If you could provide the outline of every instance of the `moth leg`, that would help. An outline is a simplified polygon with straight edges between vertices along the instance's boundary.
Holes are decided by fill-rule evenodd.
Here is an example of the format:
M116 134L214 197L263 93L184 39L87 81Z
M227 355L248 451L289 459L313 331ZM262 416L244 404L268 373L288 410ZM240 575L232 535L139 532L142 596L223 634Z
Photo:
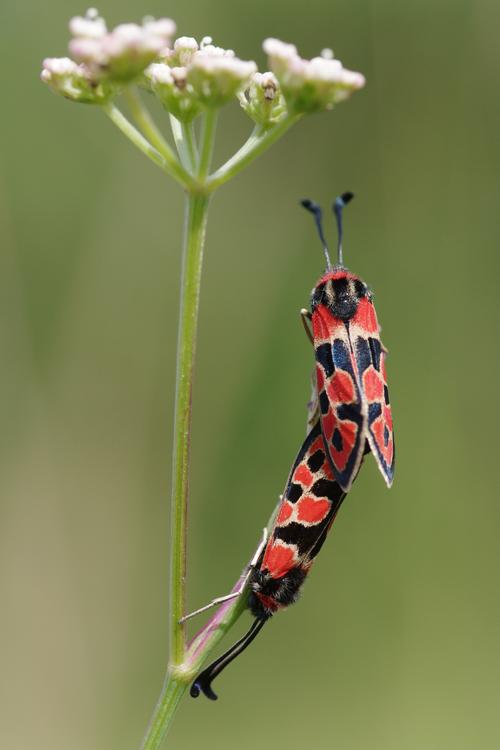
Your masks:
M314 344L312 334L308 323L310 323L312 316L310 312L307 309L303 308L300 310L300 314L303 326L307 336L311 344Z
M256 566L263 551L267 543L268 535L267 528L264 528L262 538L251 560L246 567L245 575L237 590L233 591L226 595L215 598L208 604L180 618L179 623L183 623L195 616L215 606L239 597L243 593L252 572Z
M186 615L179 619L179 623L183 623L197 615L206 611L213 607L236 598L240 596L243 591L247 581L247 576L246 576L242 585L239 589L231 593L214 599L208 604Z
M248 565L247 578L248 580L249 573L255 568L264 549L267 543L268 539L268 528L264 526L261 540L251 560Z

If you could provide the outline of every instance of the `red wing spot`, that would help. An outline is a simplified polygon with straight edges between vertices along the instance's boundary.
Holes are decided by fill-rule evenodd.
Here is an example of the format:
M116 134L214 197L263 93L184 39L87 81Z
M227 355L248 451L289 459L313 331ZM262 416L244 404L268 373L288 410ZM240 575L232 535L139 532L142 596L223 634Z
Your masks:
M389 435L389 439L387 445L385 444L384 437L384 431L385 425L384 420L380 415L373 423L371 428L378 448L387 465L391 467L393 458L393 448L392 431Z
M326 414L322 416L322 426L323 434L328 443L330 442L337 423L337 421L332 409L328 409L330 410Z
M312 484L313 480L313 476L308 468L305 463L301 463L297 468L294 473L293 480L295 482L299 482L306 487L308 487Z
M390 439L386 449L386 461L388 465L388 466L392 466L393 458L393 441L394 440Z
M324 444L322 436L320 435L314 442L310 447L307 455L308 457L320 450L324 452Z
M273 578L281 578L291 569L295 566L295 560L296 554L293 548L285 546L279 542L275 542L267 547L262 563L262 570L267 569Z
M324 519L330 509L331 505L330 501L326 499L317 499L310 496L305 496L298 502L298 513L297 517L299 522L318 523Z
M383 451L384 447L383 433L384 427L384 422L382 417L378 417L372 424L372 431L376 440L378 446L381 451Z
M392 431L393 427L392 416L392 411L390 407L384 406L383 413L384 419L386 424L390 431Z
M323 390L324 384L324 375L322 369L318 364L316 367L317 389L318 394Z
M378 334L378 325L374 305L365 297L359 301L357 311L351 323L358 325L368 333L374 333Z
M284 500L282 504L276 521L277 525L283 525L291 516L293 511L293 507L288 501Z
M383 383L378 374L372 366L370 366L363 375L363 385L366 397L369 402L381 401L383 397Z
M342 439L342 448L340 451L336 449L334 445L330 443L332 461L341 472L346 466L354 446L358 427L355 423L348 421L341 421L338 428L340 431Z
M334 374L327 385L327 391L330 401L334 403L351 403L356 400L354 384L350 375L344 371L338 370Z

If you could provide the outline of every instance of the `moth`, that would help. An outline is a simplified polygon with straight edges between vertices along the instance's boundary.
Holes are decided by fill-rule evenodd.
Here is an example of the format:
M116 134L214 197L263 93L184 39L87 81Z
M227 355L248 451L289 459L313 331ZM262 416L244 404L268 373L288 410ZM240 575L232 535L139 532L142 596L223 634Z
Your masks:
M322 211L319 205L309 200L302 201L302 205L313 214L327 263L326 270L312 290L310 313L303 311L303 317L310 319L316 363L316 385L321 428L336 480L344 492L348 492L359 470L364 453L371 451L388 486L392 485L394 473L394 443L393 426L385 363L387 352L382 342L371 290L361 278L347 270L343 263L342 240L342 209L353 197L353 193L344 193L333 204L338 230L338 261L332 266L322 224Z

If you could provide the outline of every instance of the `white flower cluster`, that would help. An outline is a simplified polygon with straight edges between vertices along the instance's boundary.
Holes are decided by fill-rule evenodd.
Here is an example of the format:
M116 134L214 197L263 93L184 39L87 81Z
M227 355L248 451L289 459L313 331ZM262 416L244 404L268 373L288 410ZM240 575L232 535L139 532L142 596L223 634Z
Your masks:
M82 65L77 64L74 60L66 58L46 58L43 62L41 80L46 83L56 92L73 101L84 103L103 103L108 97L109 87L102 83L97 84L91 80L88 70Z
M331 50L323 50L321 56L306 60L300 57L295 46L273 38L269 38L264 41L263 48L268 56L270 67L278 79L289 110L296 112L312 112L320 110L330 109L337 103L349 97L353 92L365 86L365 77L360 73L345 69L340 61L335 59Z
M155 59L167 52L176 29L175 23L170 19L145 19L141 26L132 23L119 25L109 32L104 21L92 8L84 17L76 17L71 20L69 27L73 38L69 44L69 50L75 60L87 66L94 80L106 78L121 82L127 82L136 77Z
M249 88L239 95L240 104L250 117L258 124L264 126L268 126L276 123L287 113L286 105L276 76L271 72L260 73L258 72L253 75Z
M146 76L150 81L152 89L170 112L183 121L190 121L198 114L202 107L221 107L248 86L258 66L252 61L243 61L237 58L233 50L227 50L213 45L211 37L205 37L199 45L193 37L180 37L175 42L172 50L167 52L162 63L152 64L146 71Z
M167 18L158 19L146 18L141 25L133 24L120 24L109 32L103 19L94 8L88 10L84 17L78 16L71 19L69 27L72 38L69 44L69 50L73 60L66 58L49 58L43 62L42 80L47 83L56 91L76 101L99 102L116 92L117 87L138 78L152 61L168 53L176 27L174 22Z
M204 37L199 44L194 38L182 36L171 43L177 27L171 19L145 18L141 24L122 24L109 31L104 20L95 9L89 9L85 15L72 18L69 25L72 38L68 46L72 58L49 58L44 60L41 77L53 90L74 101L102 104L117 94L122 87L132 82L148 86L157 96L168 111L183 122L190 122L205 108L218 108L237 96L245 112L260 126L268 127L276 123L288 113L299 113L330 109L366 83L362 74L345 69L330 50L323 50L320 56L308 61L300 57L295 46L272 38L265 39L263 47L269 58L270 72L258 73L255 62L239 60L233 50L216 47L210 37Z

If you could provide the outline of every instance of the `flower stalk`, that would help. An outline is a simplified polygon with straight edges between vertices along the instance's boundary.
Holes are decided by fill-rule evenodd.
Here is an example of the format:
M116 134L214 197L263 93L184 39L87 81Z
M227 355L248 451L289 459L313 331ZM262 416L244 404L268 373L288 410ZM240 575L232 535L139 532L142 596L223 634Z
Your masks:
M187 512L189 480L188 476L192 409L192 392L202 264L209 200L208 196L187 193L186 205L179 327L177 350L177 368L175 404L171 526L170 593L170 659L172 667L178 667L183 664L185 653L185 624L180 622L185 612L186 549L187 543Z
M262 126L255 126L254 130L243 146L223 165L211 175L207 182L207 188L211 191L215 190L240 172L278 140L283 135L300 119L301 114L285 116L279 123L266 129Z
M205 181L209 171L211 163L214 144L218 112L214 110L208 110L204 118L203 127L201 137L201 145L199 169L199 176L201 180Z
M140 131L135 128L116 105L109 102L102 105L103 111L118 128L140 151L165 172L176 180L187 189L197 190L198 184L179 162L174 153L166 143L167 148L161 153L144 137Z
M124 93L133 118L139 128L155 149L171 164L176 163L176 158L175 154L157 126L148 109L144 106L139 93L135 87L131 87L126 89Z

